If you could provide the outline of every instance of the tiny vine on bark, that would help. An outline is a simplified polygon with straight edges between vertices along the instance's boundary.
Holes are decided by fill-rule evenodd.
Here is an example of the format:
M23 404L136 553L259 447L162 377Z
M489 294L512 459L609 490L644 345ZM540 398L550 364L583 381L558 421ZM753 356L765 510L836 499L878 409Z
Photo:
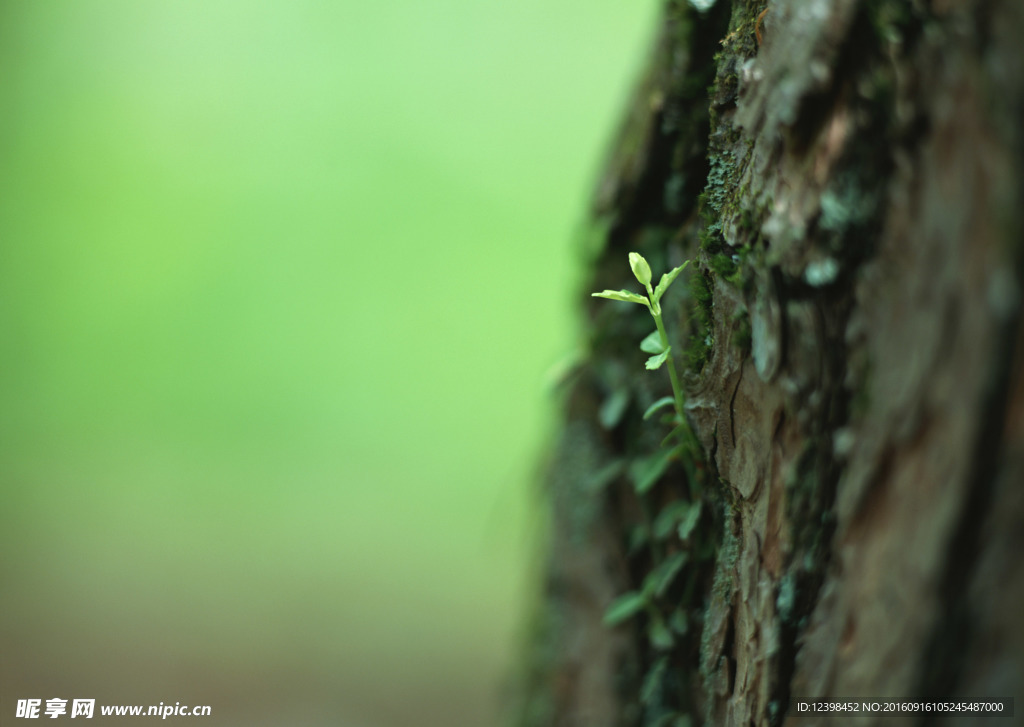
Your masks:
M673 428L661 445L669 450L640 461L654 461L653 473L635 479L635 488L649 519L649 544L652 563L645 577L634 589L621 594L608 605L603 620L608 627L615 627L643 614L647 617L639 624L646 629L648 641L656 657L644 677L640 701L645 707L661 714L676 714L675 708L658 697L667 680L674 678L667 675L673 652L690 633L692 613L690 609L700 576L699 564L708 558L707 543L696 533L703 511L699 474L700 447L685 415L685 395L662 314L661 301L669 287L688 265L688 261L664 274L654 288L649 264L639 253L629 254L630 268L647 293L643 296L626 290L594 292L595 297L645 305L654 320L655 328L640 344L641 350L650 355L645 368L656 370L667 364L673 395L661 398L648 408L642 419L650 419L655 413L674 405L674 412L662 420ZM650 491L670 460L677 460L684 468L690 496L660 508L650 498Z
M675 417L671 420L675 427L665 440L663 446L674 438L678 440L678 446L686 447L695 441L685 416L685 398L676 367L662 315L660 300L671 284L688 265L688 261L664 274L656 287L652 288L652 273L648 262L639 253L631 252L628 257L631 268L638 281L646 288L647 295L640 295L624 290L617 291L605 290L591 296L645 305L654 319L656 327L640 344L641 350L652 355L646 363L647 370L657 370L667 362L673 397L664 397L653 403L642 416L646 421L656 412L674 403Z

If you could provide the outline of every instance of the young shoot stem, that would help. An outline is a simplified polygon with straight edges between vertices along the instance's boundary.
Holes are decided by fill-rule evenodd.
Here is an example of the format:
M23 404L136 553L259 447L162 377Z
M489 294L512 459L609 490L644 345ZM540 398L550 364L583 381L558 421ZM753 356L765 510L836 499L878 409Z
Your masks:
M671 351L669 351L666 362L673 391L676 413L682 425L687 425L684 409L684 397ZM660 310L660 305L656 308L652 306L649 310L654 319L661 339L662 346L667 350L669 349L669 341ZM650 286L648 285L648 292L653 296Z

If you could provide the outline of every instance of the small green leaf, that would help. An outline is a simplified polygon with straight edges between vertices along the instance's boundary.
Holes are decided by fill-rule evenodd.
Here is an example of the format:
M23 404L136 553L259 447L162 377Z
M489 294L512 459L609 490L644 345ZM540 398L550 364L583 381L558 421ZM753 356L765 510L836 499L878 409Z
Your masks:
M647 632L649 641L656 650L665 651L672 648L674 642L674 638L672 633L660 616L658 616L650 620Z
M644 494L660 479L668 467L670 460L671 451L662 450L657 453L641 459L635 460L630 467L629 472L634 484L637 494Z
M679 500L663 507L655 519L652 530L654 537L660 540L667 538L674 530L676 525L688 514L691 508L691 503L683 500Z
M655 693L662 687L662 683L665 678L665 673L669 666L669 656L664 656L653 663L654 665L643 679L643 684L640 688L640 701L645 704L649 704Z
M689 552L682 551L669 558L656 567L645 579L643 591L649 596L662 597L668 589L689 558Z
M661 353L666 349L661 339L660 332L655 330L643 339L643 340L640 344L640 349L645 352L651 354L657 354Z
M606 290L599 293L592 293L592 297L599 297L617 301L638 303L649 307L649 300L644 296L640 296L625 290L618 291Z
M649 704L661 687L663 682L664 676L668 666L668 657L662 657L655 663L645 676L640 693L640 700L642 704Z
M671 271L663 275L654 291L653 298L653 302L658 302L662 296L667 290L670 285L687 266L690 261L688 260Z
M592 473L586 476L584 483L587 489L591 492L598 492L604 489L612 482L623 473L625 466L624 460L616 459Z
M650 285L652 275L650 267L646 260L639 253L631 252L629 255L629 262L632 270L638 281L646 287Z
M627 551L631 555L636 553L641 549L647 546L650 540L650 532L645 523L634 527L629 533Z
M677 608L669 618L669 625L672 629L672 630L681 635L685 635L689 628L688 618L685 610L681 608Z
M654 413L661 409L674 403L674 399L672 397L666 396L653 403L644 413L642 418L645 420L649 419Z
M666 360L670 352L671 346L659 354L648 359L645 365L648 370L655 370L661 367Z
M630 401L630 395L629 390L624 387L612 391L603 401L598 413L599 421L604 429L609 430L613 429L620 421Z
M699 501L694 503L690 510L680 523L678 531L680 538L684 540L689 538L699 520L701 513L701 503Z
M643 593L632 591L619 597L609 606L604 615L603 620L606 626L615 626L627 620L645 608L647 604L647 598Z

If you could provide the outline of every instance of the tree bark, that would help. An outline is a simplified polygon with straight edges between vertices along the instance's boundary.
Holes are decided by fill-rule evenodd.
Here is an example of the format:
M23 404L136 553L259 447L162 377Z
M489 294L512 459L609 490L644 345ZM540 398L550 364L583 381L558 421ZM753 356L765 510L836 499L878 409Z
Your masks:
M564 426L548 479L552 518L545 587L528 667L522 725L804 725L830 723L828 716L800 714L799 701L990 701L1020 696L1024 678L1024 331L1024 4L1017 0L733 0L708 3L667 2L656 48L596 195L590 290L638 288L627 265L627 252L643 253L658 274L691 258L688 286L679 281L662 302L675 351L686 351L687 412L702 449L665 460L666 425L640 416L652 402L670 393L665 371L646 372L637 344L653 328L643 307L586 298L589 356L564 382ZM974 724L977 715L967 713L942 724ZM923 712L906 723L932 723L936 716ZM886 723L877 713L857 724Z

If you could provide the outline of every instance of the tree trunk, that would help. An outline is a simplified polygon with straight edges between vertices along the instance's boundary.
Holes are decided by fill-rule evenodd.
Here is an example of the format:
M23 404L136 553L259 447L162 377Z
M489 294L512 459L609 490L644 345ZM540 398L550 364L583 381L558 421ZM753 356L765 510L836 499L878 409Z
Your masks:
M521 723L530 726L828 724L829 717L798 712L801 702L886 702L990 702L1020 695L1024 677L1024 376L1024 4L1017 0L732 0L673 2L666 5L659 41L597 195L590 290L638 288L626 253L640 251L658 274L691 258L688 286L678 281L662 301L674 351L684 351L687 412L702 449L668 459L660 443L669 427L641 413L670 390L666 371L646 372L638 343L653 328L644 307L587 298L589 357L564 381L564 425L548 478L553 515L543 603L539 606ZM974 724L968 712L941 724ZM935 721L923 712L904 724ZM854 724L884 723L875 713Z

